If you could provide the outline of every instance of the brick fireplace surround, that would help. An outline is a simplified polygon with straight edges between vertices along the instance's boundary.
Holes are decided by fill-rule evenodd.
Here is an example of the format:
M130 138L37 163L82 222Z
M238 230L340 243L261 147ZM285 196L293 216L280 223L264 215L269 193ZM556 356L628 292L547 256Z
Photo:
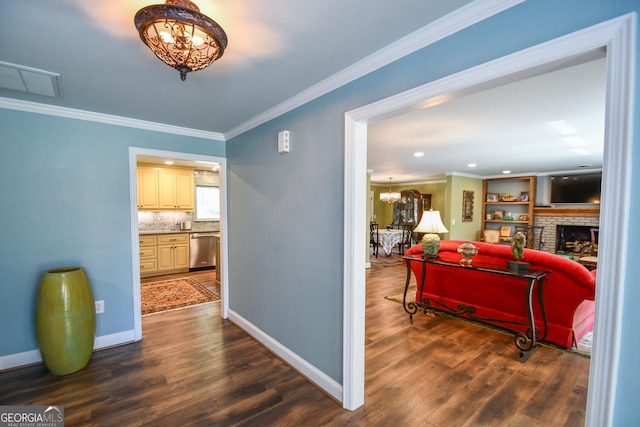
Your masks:
M544 244L544 252L555 253L556 247L556 233L557 225L573 225L595 227L599 227L599 209L567 209L545 208L536 208L534 211L534 226L544 226L542 237Z

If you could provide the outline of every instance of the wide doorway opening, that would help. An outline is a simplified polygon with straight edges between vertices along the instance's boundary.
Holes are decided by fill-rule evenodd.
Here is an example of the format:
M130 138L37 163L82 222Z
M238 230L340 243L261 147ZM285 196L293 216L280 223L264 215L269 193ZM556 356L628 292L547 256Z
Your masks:
M364 368L358 355L364 356L364 324L360 329L359 322L364 323L364 308L358 305L364 298L365 281L364 266L367 223L366 208L367 195L366 174L367 124L378 119L410 110L412 106L449 94L459 96L500 81L511 81L540 71L542 67L549 66L592 50L607 48L607 95L603 177L603 193L600 229L603 236L619 236L615 239L603 238L600 242L598 281L614 285L605 287L599 286L596 292L597 305L593 352L587 407L587 420L596 424L610 419L615 391L615 361L618 357L620 325L619 295L625 278L626 255L625 251L629 218L630 164L632 113L628 97L631 92L634 60L631 39L631 20L627 17L613 22L604 34L600 28L590 28L554 41L528 49L440 80L347 113L345 128L345 228L348 235L345 241L345 389L343 402L344 408L355 409L364 403ZM593 32L598 35L585 44L584 36Z

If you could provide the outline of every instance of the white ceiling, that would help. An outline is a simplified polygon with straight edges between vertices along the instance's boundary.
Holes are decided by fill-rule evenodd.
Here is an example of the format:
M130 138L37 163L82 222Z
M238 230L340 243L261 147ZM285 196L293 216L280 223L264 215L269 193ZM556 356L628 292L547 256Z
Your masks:
M220 133L225 133L414 31L472 1L470 0L325 0L312 2L296 0L195 0L200 10L220 24L227 34L229 42L223 56L207 69L188 74L186 81L181 81L178 72L160 61L141 41L133 22L135 13L144 6L165 2L161 0L21 0L3 2L0 17L0 61L61 74L62 98L58 99L0 89L0 97L8 97Z
M223 134L234 131L278 105L400 39L459 8L478 8L486 4L479 0L363 0L308 2L296 0L196 0L202 12L216 20L226 31L230 42L222 58L205 70L189 73L184 83L177 71L159 61L140 40L132 20L138 9L162 0L116 0L92 2L84 0L22 0L3 2L0 18L0 61L60 74L60 98L51 97L0 88L0 96ZM371 124L369 132L369 167L374 169L372 182L388 182L389 176L399 183L435 179L453 171L485 176L495 174L508 167L515 173L570 169L582 164L601 165L604 98L604 64L600 61L453 100L447 103ZM564 120L572 126L582 141L567 142L545 123ZM426 152L421 159L412 157L415 150ZM469 161L479 164L473 171L466 168Z
M505 170L510 170L512 174L543 174L547 172L598 169L602 167L604 132L606 59L600 58L477 93L371 124L368 128L368 167L372 169L371 182L388 183L391 176L394 183L444 179L446 174L461 173L487 177L499 175ZM424 152L424 157L415 157L414 152ZM468 167L472 162L476 167Z

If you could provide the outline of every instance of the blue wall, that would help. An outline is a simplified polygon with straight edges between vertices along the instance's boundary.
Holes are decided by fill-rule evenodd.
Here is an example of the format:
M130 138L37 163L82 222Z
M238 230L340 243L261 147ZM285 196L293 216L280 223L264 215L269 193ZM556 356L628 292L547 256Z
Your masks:
M342 382L342 353L344 112L473 66L638 9L638 0L531 0L413 54L238 137L227 143L229 174L229 262L231 308L337 381ZM2 197L0 259L3 277L0 283L0 356L35 350L34 315L35 296L42 271L65 265L80 265L86 268L97 299L105 299L107 313L98 317L97 335L112 334L133 329L129 207L128 146L225 156L224 144L200 139L9 110L0 110L0 193ZM640 289L635 278L640 277L640 263L629 265L624 286L623 341L615 416L615 426L640 425L640 409L635 401L640 382L636 358L640 354L639 321L634 309L640 298ZM280 155L276 151L277 131L284 129L291 130L291 153ZM630 242L640 238L640 223L631 222ZM640 212L640 198L636 190L632 202L632 212ZM636 167L633 174L633 188L640 188L640 170ZM632 163L640 166L636 135ZM636 258L630 249L630 262ZM640 124L637 112L634 124Z
M163 133L17 111L0 109L0 128L2 132L0 147L0 194L2 198L0 254L0 338L0 356L15 354L37 349L34 326L34 312L38 286L42 273L50 269L66 266L84 266L91 283L95 299L105 301L106 313L97 316L97 336L133 330L133 314L129 182L129 146L220 156L225 154L224 143Z
M535 0L524 3L396 62L257 128L228 142L229 176L229 211L231 308L337 381L342 383L342 275L344 143L344 112L471 67L639 9L638 1L589 0ZM616 409L616 426L640 425L640 411L634 401L640 382L636 359L640 346L635 333L640 325L631 304L640 300L640 290L634 277L640 277L638 263L629 266L625 298L624 333ZM277 154L277 132L283 129L291 130L291 154ZM640 236L640 224L631 223L631 241ZM635 192L632 212L638 212L639 199ZM640 184L640 173L636 169L633 188ZM640 165L640 157L636 150L633 156L634 163Z

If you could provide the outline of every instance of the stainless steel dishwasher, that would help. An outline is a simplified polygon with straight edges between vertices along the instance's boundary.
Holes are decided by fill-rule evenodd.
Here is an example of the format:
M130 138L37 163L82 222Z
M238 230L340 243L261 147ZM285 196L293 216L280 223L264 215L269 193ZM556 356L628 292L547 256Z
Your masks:
M215 266L216 258L216 250L214 233L191 233L190 238L190 270L209 268L213 268Z

